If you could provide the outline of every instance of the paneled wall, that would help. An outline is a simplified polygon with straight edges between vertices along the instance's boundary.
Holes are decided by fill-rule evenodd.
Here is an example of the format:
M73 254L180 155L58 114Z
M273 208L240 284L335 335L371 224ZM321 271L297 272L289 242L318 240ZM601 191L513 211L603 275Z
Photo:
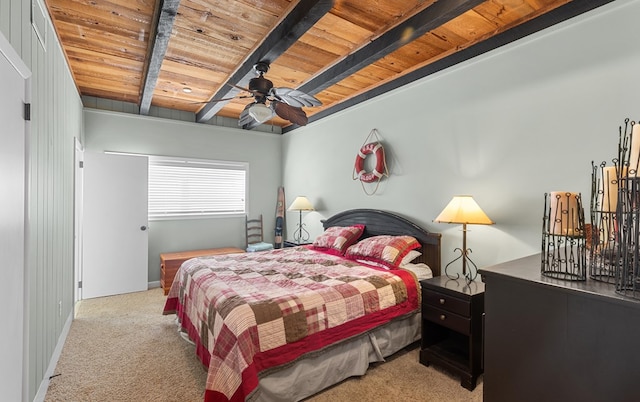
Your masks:
M640 48L638 44L637 17L640 13L640 0L613 2L583 15L378 97L283 136L283 183L289 195L305 194L318 210L304 215L307 226L316 235L322 230L320 219L346 209L360 207L381 208L406 215L428 229L443 233L443 263L450 261L456 256L454 249L462 246L461 225L438 224L432 221L455 194L471 194L496 225L491 226L469 225L467 239L473 258L481 267L540 252L544 193L550 191L581 191L588 216L591 179L591 162L609 161L617 156L618 130L625 118L640 120ZM358 182L351 179L356 153L374 127L384 142L391 175L373 196L366 195ZM289 220L289 231L296 222Z
M34 399L42 383L61 334L73 311L73 192L74 136L82 140L82 105L54 31L47 16L39 27L43 41L39 39L31 25L32 0L1 0L0 5L0 29L32 72L31 91L32 106L31 127L28 148L28 224L27 259L25 268L29 283L27 304L28 312L28 336L26 392L22 399L30 401ZM36 6L46 10L43 4L35 1Z

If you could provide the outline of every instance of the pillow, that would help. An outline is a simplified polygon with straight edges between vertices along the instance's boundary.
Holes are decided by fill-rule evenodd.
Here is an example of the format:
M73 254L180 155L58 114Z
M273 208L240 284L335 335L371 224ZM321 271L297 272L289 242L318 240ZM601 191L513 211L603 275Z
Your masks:
M413 272L417 279L419 281L432 278L433 274L431 270L425 263L411 264L411 263L401 267L404 269Z
M364 231L365 225L352 225L354 226L342 227L332 227L328 228L319 236L313 241L313 249L323 251L337 255L343 255L346 249L357 241Z
M404 268L415 264L411 264L412 261L422 255L422 253L416 250L410 250L405 257L404 257L399 265L399 268ZM391 269L387 263L382 263L375 261L369 260L359 259L355 261L360 263L374 266L386 269Z
M402 259L402 260L399 266L401 267L410 263L414 260L422 255L422 253L416 250L410 250Z
M344 257L355 260L362 260L373 261L384 264L390 268L397 268L401 263L403 259L410 251L420 247L420 243L412 236L398 236L383 235L379 236L375 236L364 239L348 248Z

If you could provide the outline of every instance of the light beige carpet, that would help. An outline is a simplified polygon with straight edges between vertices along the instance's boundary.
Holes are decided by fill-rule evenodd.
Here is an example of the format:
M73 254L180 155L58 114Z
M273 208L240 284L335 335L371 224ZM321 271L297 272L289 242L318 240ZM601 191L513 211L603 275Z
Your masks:
M203 400L206 372L194 354L193 347L178 335L174 317L161 315L165 297L159 288L148 291L82 301L46 394L45 402L134 401L199 402ZM425 401L482 402L482 377L473 393L462 388L458 378L434 367L426 367L418 363L418 350L414 347L398 353L384 363L372 365L365 376L349 379L309 399L314 402L363 401Z

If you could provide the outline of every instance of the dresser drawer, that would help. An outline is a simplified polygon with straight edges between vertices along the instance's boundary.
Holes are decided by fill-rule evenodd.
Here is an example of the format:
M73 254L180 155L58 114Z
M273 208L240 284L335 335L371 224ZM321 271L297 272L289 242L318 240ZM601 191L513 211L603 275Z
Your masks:
M426 306L431 306L466 317L471 317L471 307L470 300L461 299L442 293L427 289L423 289L422 295L423 297L423 304Z
M424 306L422 313L423 318L442 326L450 329L465 335L469 335L471 327L471 318L461 316L429 305L430 306Z

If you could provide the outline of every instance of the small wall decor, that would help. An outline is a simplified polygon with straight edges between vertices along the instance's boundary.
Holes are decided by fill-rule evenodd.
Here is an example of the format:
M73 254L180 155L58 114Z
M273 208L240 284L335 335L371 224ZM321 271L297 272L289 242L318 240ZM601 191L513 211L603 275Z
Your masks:
M581 201L581 194L563 191L545 193L542 237L542 260L541 271L542 275L559 279L577 281L586 281L586 260L585 227L584 214Z
M354 168L352 175L352 180L359 180L362 185L364 192L368 195L372 195L376 193L381 179L389 176L385 158L384 147L374 127L366 138L356 157ZM376 161L374 169L370 171L365 170L364 164L366 159L369 155L375 155ZM364 183L375 183L375 187L371 192L367 191Z

